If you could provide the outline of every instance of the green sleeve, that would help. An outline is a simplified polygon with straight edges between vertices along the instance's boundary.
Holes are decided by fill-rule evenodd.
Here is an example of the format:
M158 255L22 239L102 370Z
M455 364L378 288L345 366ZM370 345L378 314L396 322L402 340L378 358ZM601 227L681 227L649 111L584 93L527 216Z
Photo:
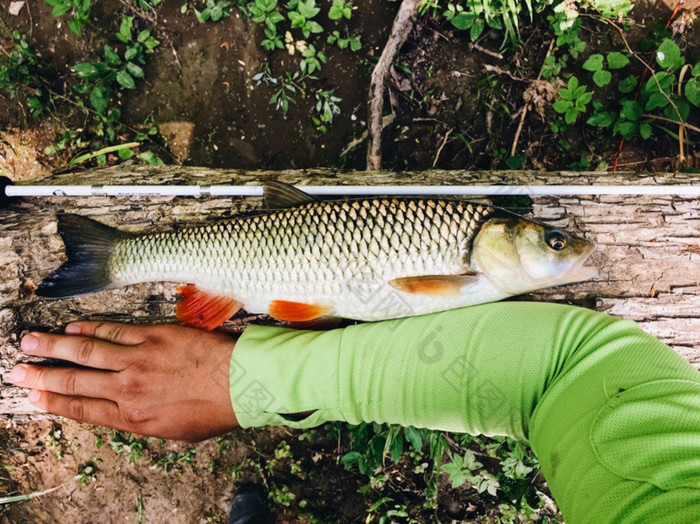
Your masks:
M541 462L542 470L567 522L700 522L700 374L686 360L630 322L583 309L551 304L514 302L483 305L424 316L354 326L327 332L298 331L281 328L251 326L243 333L234 350L229 373L233 408L243 427L276 424L307 428L331 420L384 422L485 435L505 435L529 442ZM314 411L300 421L288 415Z

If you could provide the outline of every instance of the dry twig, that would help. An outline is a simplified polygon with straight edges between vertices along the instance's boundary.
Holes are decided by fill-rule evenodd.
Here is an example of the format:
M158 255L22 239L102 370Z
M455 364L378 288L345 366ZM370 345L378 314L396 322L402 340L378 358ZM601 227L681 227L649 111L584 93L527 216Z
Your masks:
M378 170L381 166L381 134L383 129L382 120L385 84L386 78L390 67L398 51L407 38L414 24L419 5L419 0L403 0L396 15L389 38L372 73L369 93L368 116L368 128L370 140L367 153L367 170Z
M527 115L528 110L528 106L526 103L522 111L520 118L519 124L514 137L510 153L510 157L515 156L517 149L519 138L523 128L525 119ZM548 50L545 56L545 61L552 52L554 46L555 40L553 39L550 43ZM537 77L537 81L541 78L544 67L544 61L542 66Z

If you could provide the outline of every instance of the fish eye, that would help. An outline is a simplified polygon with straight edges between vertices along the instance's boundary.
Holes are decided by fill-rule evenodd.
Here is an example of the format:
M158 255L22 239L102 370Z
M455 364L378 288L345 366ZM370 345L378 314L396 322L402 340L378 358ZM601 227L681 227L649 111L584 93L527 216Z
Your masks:
M567 244L566 239L561 232L556 230L552 230L547 233L545 239L550 248L556 251L560 251L565 248Z

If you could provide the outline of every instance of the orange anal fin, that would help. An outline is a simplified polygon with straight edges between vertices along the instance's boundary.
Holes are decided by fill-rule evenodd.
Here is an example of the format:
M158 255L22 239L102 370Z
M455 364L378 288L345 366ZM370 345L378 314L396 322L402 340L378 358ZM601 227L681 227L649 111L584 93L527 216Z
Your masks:
M331 308L327 306L280 300L275 300L270 303L269 310L269 314L276 319L297 322L309 321L325 315Z
M476 282L477 276L473 274L464 274L462 275L430 275L398 278L389 281L389 284L397 290L409 293L426 295L431 296L454 296L460 294L463 286Z
M303 321L296 321L290 322L289 327L300 330L306 330L325 331L340 328L344 318L329 315L325 315L311 320Z
M183 296L176 305L176 315L181 324L210 331L220 326L242 308L243 304L232 298L201 290L194 285L178 286L177 293Z

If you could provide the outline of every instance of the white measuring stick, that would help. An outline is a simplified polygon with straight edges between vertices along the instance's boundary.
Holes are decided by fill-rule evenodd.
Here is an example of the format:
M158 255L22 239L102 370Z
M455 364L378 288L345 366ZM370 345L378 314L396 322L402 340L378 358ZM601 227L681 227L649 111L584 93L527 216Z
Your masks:
M453 185L447 186L409 185L405 186L385 185L375 185L359 186L355 185L295 186L313 196L368 196L381 195L392 196L433 195L661 195L700 196L700 184L696 185L497 185ZM223 185L74 185L12 185L5 188L6 197L82 196L139 196L143 195L162 196L263 196L263 186Z

